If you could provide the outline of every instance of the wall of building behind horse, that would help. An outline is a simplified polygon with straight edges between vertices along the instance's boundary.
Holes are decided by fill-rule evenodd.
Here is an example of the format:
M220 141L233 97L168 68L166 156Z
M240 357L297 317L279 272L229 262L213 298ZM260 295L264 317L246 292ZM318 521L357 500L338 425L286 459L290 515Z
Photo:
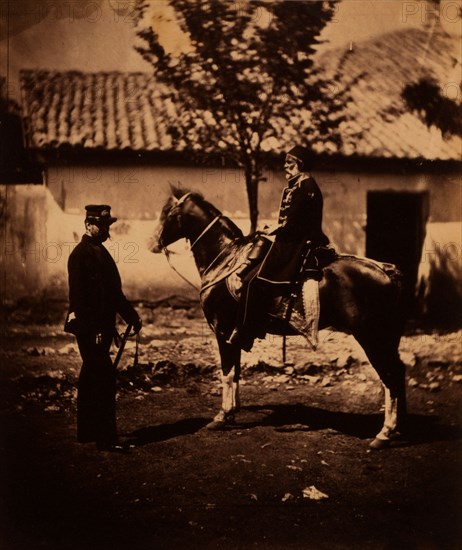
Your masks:
M45 175L46 186L6 186L2 188L2 197L6 215L4 219L5 253L2 258L3 294L11 301L26 297L51 297L65 300L67 295L67 259L72 248L80 239L83 232L84 205L90 203L109 203L119 220L112 228L112 240L106 244L118 263L127 296L133 300L154 301L173 294L195 299L199 294L171 270L164 256L153 255L148 249L149 239L153 233L162 207L169 193L169 183L180 183L190 189L199 191L211 202L237 223L245 233L249 230L248 214L244 175L241 170L211 167L93 164L50 163ZM450 279L458 281L456 294L462 296L460 258L461 183L454 174L341 171L321 171L313 172L324 194L324 229L340 252L365 255L366 202L367 192L373 190L429 191L430 197L430 213L423 253L421 270L426 284L422 292L428 294L428 279L435 262L451 273ZM278 212L280 195L285 182L282 171L268 171L260 188L260 226L274 222ZM171 248L178 253L171 257L175 267L195 285L200 283L187 243L181 242Z

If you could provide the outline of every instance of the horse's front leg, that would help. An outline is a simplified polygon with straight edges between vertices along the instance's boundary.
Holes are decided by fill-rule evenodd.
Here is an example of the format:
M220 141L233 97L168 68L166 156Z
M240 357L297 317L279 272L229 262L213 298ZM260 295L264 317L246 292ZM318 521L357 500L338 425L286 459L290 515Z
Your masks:
M222 379L222 407L218 414L214 417L213 421L207 425L207 429L221 429L234 422L234 414L238 411L240 406L239 393L239 387L241 350L237 345L227 343L221 336L217 336L217 340L221 359Z

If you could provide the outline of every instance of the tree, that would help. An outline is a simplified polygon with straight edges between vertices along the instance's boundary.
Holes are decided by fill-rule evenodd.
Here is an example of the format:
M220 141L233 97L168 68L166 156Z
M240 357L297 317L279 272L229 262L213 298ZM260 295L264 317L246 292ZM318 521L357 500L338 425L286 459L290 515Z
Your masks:
M338 126L343 101L333 91L329 83L322 80L313 68L312 56L321 31L334 15L335 2L263 0L233 2L214 0L170 0L173 17L189 42L178 56L166 51L155 29L145 20L150 8L149 2L141 1L136 8L138 35L144 44L136 49L154 66L156 80L167 85L178 111L178 118L172 121L169 131L178 146L193 152L198 159L219 153L227 161L244 170L252 232L256 229L258 217L258 187L269 158L269 151L278 153L289 144L311 144L329 135L333 142L341 140L334 130Z
M0 77L0 182L11 183L16 183L23 182L30 183L43 181L40 168L38 164L24 146L23 131L19 105L16 101L8 97L7 84L6 79Z
M414 113L429 127L434 126L442 132L443 137L462 136L462 106L459 92L462 86L462 82L458 81L444 83L451 85L446 89L451 91L454 96L449 98L449 94L445 93L444 86L433 77L425 76L418 81L405 86L401 95L407 110ZM434 31L435 24L439 24L446 33L446 37L450 37L456 43L457 53L454 51L453 61L457 67L457 59L460 55L462 7L459 2L450 2L446 0L434 0L432 7L426 9L426 15L431 15L435 20L430 19L432 35ZM460 80L460 69L456 74Z
M428 78L422 78L416 83L407 85L404 89L401 95L404 100L408 110L417 114L428 127L435 126L441 130L443 136L448 137L455 135L462 137L462 112L460 103L445 96L441 91L441 87L434 79Z

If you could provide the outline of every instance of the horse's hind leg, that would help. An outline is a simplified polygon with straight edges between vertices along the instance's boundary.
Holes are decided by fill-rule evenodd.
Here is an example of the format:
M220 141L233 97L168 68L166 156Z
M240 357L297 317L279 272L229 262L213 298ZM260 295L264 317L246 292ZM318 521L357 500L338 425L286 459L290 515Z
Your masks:
M382 428L370 445L373 449L380 449L389 445L392 439L397 438L403 430L406 417L405 367L400 359L398 349L399 339L394 338L388 339L384 331L380 337L370 338L356 337L365 351L372 365L380 376L384 389L385 398L384 423Z
M241 351L238 345L227 343L222 337L217 337L221 361L222 375L222 407L218 414L214 417L213 421L207 425L207 429L220 429L234 422L234 414L238 411L240 406L239 389L240 367Z

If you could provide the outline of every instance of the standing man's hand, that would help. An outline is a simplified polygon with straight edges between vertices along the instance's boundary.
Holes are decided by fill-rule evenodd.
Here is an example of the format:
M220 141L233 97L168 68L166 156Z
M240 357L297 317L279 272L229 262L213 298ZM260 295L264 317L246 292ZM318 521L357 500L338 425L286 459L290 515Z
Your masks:
M138 317L133 323L133 329L136 335L137 334L140 332L140 331L142 327L142 322L140 318Z

